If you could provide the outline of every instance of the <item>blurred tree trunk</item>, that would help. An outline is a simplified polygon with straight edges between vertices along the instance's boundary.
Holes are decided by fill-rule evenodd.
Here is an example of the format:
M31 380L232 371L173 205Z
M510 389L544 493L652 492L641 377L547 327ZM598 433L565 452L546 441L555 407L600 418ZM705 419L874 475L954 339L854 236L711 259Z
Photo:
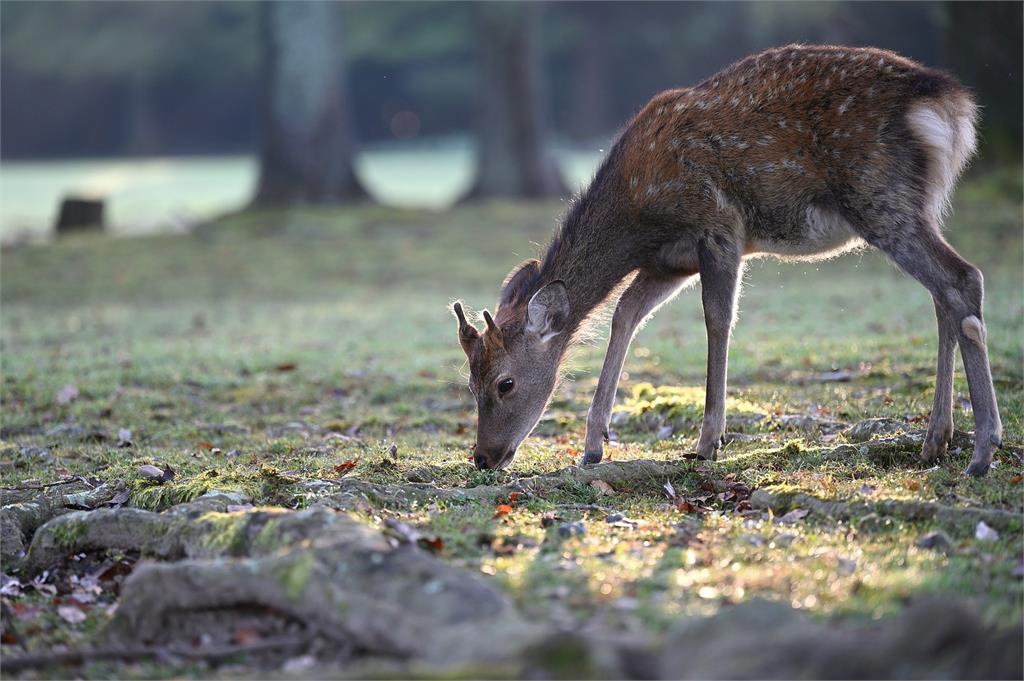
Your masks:
M345 69L341 52L339 7L329 2L297 2L279 0L261 3L263 122L259 183L254 201L255 205L277 205L298 202L325 203L341 202L365 198L366 194L353 171L354 148L349 114L344 101L346 85Z
M554 158L546 119L540 34L541 3L483 2L474 5L476 36L479 42L480 73L477 136L479 146L477 176L467 198L504 197L540 197L565 195L567 191Z
M583 28L582 40L576 52L576 66L573 81L576 86L572 101L572 136L578 140L591 140L610 133L615 124L611 121L610 104L610 50L613 43L613 12L617 5L610 2L579 2L571 5L579 17Z

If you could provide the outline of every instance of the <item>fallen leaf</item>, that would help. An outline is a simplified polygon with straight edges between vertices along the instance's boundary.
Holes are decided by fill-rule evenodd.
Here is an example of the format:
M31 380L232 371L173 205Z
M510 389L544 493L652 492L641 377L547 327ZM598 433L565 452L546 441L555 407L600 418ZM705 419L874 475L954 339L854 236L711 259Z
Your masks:
M204 440L197 443L197 445L200 449L208 451L214 449L213 443Z
M508 505L514 505L518 502L519 496L519 492L514 491L509 494L508 501Z
M614 489L606 482L599 479L595 479L590 482L590 486L597 490L600 495L605 496L614 496L616 493Z
M292 361L286 361L288 362L283 362L277 365L275 369L280 372L287 372L294 371L297 367L297 363Z
M11 607L17 620L28 621L36 619L44 610L43 606L36 604L20 602L14 602Z
M1017 485L1021 483L1024 479L1024 475L1018 474L1010 477L1010 485Z
M792 523L804 519L809 513L809 511L805 509L793 509L781 517L778 521L785 523Z
M495 513L495 517L499 517L504 516L510 513L513 509L512 505L504 504L500 504L496 506Z
M700 510L698 506L683 498L677 498L674 503L676 510L682 513L695 513Z
M11 596L19 596L23 585L18 579L4 573L0 573L0 595Z
M358 465L360 459L357 456L357 458L345 461L335 466L334 467L334 471L340 475L344 475L353 469Z
M138 474L145 478L150 480L161 481L164 473L162 470L155 466L150 464L141 465L137 470Z
M101 504L104 506L119 507L128 502L130 498L130 491L126 489L118 491L107 503Z
M67 622L71 624L76 624L80 623L86 619L86 613L79 608L73 605L62 605L57 608L58 615Z
M282 671L288 674L298 674L310 670L316 665L317 661L313 655L304 655L291 658L285 661L281 668Z
M989 526L983 521L979 521L976 527L975 534L975 539L982 541L994 541L999 539L999 533L994 529Z
M677 496L673 486L670 481L665 481L667 482L663 485L663 489L666 493L670 499L675 500Z
M905 483L906 488L911 491L918 491L921 485L919 481L912 479Z
M238 626L234 631L231 638L232 642L238 645L246 646L253 645L259 642L262 638L259 632L256 628L249 626Z
M65 405L78 398L80 394L78 388L74 385L68 384L56 393L56 400L58 404Z
M421 548L427 549L435 553L440 553L444 547L444 540L440 537L435 537L431 539L423 537L419 539L418 544Z

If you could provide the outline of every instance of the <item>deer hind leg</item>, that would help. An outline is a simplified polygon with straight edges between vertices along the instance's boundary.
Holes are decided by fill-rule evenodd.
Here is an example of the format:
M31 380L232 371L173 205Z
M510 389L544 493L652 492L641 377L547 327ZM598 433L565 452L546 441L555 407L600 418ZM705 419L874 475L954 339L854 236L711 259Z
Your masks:
M603 445L608 433L608 426L620 375L629 346L638 328L659 306L675 295L690 277L658 277L641 271L621 295L613 316L608 350L605 357L596 392L588 415L585 450L583 464L599 464L603 455Z
M922 225L907 236L878 245L905 271L923 284L931 293L936 306L939 329L939 352L934 409L922 455L927 458L942 453L952 431L951 401L954 341L959 344L964 364L975 417L975 451L966 473L973 476L983 476L989 469L994 452L1001 445L1002 429L986 345L986 331L983 320L983 278L980 271L961 257L940 235L937 228L931 225Z
M725 407L727 380L727 364L730 336L735 317L735 312L742 262L741 250L731 243L719 242L709 239L699 244L698 253L702 299L708 343L708 350L705 407L697 451L698 458L716 460L725 430Z
M927 432L921 455L923 461L928 462L939 460L945 456L953 431L952 399L955 352L957 346L958 324L949 314L938 298L933 296L938 329L938 349L935 394Z

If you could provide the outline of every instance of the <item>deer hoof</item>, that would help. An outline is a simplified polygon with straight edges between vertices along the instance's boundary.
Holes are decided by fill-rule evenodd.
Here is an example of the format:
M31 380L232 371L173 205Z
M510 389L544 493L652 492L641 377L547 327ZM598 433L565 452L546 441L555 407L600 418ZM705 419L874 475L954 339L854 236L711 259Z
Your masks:
M926 438L921 451L920 457L923 462L928 463L944 458L947 452L950 441L949 437L942 436L937 438Z
M589 451L585 453L582 461L582 465L587 465L600 463L602 459L603 455L603 451Z
M974 477L982 477L986 475L990 467L990 463L983 461L972 461L964 472L967 476Z

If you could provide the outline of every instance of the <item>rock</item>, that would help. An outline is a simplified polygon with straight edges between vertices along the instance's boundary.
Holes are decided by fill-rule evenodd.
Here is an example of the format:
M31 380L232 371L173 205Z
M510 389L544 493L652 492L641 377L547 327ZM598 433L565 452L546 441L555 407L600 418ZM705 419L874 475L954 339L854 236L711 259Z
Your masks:
M624 520L625 516L623 514L615 512L617 513L612 513L608 515L604 520L608 523L616 523Z
M568 538L575 536L582 536L586 534L586 529L582 522L575 522L571 523L564 523L558 526L558 534L563 537Z
M428 466L422 466L412 470L407 474L406 478L409 482L420 483L429 483L434 481L434 473L432 468Z
M907 423L890 418L872 418L861 421L846 429L843 433L848 441L858 443L866 442L881 435L891 435L907 431Z
M936 530L928 533L918 539L915 545L921 548L945 552L949 551L952 547L952 541L946 533L940 530Z
M797 539L797 535L789 533L783 533L775 536L772 540L777 546L788 547L794 541Z

